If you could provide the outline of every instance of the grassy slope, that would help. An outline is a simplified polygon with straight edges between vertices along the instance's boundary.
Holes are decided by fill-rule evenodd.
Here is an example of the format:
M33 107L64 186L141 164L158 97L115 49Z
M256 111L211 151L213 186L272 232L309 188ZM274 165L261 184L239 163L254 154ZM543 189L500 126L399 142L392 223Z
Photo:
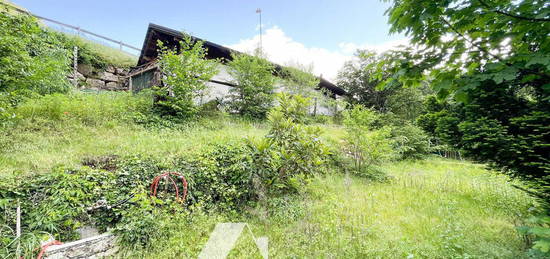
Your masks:
M519 222L532 200L523 193L511 187L504 177L495 176L479 165L463 162L433 158L425 161L392 163L383 166L394 178L390 183L372 183L359 178L332 173L315 179L303 197L298 199L293 198L270 201L269 210L255 210L245 217L225 217L217 215L201 215L179 220L170 227L172 236L158 242L148 251L131 251L128 255L150 258L195 258L217 222L249 222L255 237L267 236L269 240L269 253L272 258L304 257L315 258L328 257L337 258L525 258L523 239L517 233L514 222ZM261 258L250 235L242 235L229 258Z
M16 127L0 134L0 175L16 172L31 173L47 172L54 166L61 163L72 166L78 166L83 157L91 155L125 155L144 154L160 157L172 156L187 152L204 144L239 140L248 136L262 136L266 130L260 125L229 119L222 116L200 120L176 129L149 129L142 126L127 122L128 118L124 118L129 111L139 110L138 102L144 100L125 93L82 94L76 93L67 98L63 96L47 97L41 100L27 102L16 110L17 116L22 118Z
M107 63L119 67L129 67L136 66L137 64L138 57L134 55L124 51L108 46L101 44L85 38L69 34L66 34L68 37L77 39L81 44L87 46L91 51L95 53L100 57L104 59Z
M77 40L81 44L86 46L93 52L103 59L109 64L119 67L127 67L136 66L138 57L134 55L124 51L108 46L104 45L82 37L66 33L65 34L69 37ZM0 5L0 11L6 10L10 14L17 15L21 13L11 8L5 8L5 5ZM7 0L0 0L0 4L1 3L7 4L21 9L26 10L26 9L11 2Z
M390 163L381 167L394 177L387 183L372 183L360 178L333 173L317 178L302 195L267 201L267 209L253 209L246 215L200 215L184 216L167 227L169 234L146 251L131 251L133 256L154 258L193 257L197 255L217 222L238 221L250 222L255 235L269 237L271 257L336 256L362 258L366 257L401 258L411 255L428 258L469 257L482 258L502 258L523 257L523 243L513 224L520 221L532 201L526 195L511 187L504 177L496 176L479 165L444 159L429 159L425 161ZM75 93L69 96L54 96L28 102L18 108L16 114L20 119L17 125L0 133L0 174L8 174L19 171L26 173L42 173L59 163L76 166L86 155L121 155L144 154L160 157L168 157L187 152L206 143L233 141L241 141L245 137L260 137L267 132L266 126L218 116L204 119L177 129L150 129L131 123L127 116L147 105L147 96L134 96L122 93L84 94ZM233 258L259 256L249 236L244 236L232 254ZM332 125L325 125L324 140L334 143L341 142L342 128Z

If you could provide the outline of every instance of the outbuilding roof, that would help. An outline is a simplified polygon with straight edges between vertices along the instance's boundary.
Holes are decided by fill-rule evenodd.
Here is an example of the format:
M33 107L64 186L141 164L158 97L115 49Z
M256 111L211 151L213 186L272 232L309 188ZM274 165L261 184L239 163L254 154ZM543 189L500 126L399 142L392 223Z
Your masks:
M157 59L158 51L157 42L160 40L167 46L179 47L178 42L182 40L184 35L182 32L162 26L156 24L150 23L148 28L138 61L138 66L141 66ZM207 54L206 58L211 59L219 59L223 61L231 61L232 59L231 53L240 53L237 51L232 49L197 37L191 36L193 41L202 41L204 46L207 50ZM346 91L342 89L325 79L320 78L319 88L325 88L332 92L333 94L341 96L346 94ZM274 64L276 73L282 72L282 66Z

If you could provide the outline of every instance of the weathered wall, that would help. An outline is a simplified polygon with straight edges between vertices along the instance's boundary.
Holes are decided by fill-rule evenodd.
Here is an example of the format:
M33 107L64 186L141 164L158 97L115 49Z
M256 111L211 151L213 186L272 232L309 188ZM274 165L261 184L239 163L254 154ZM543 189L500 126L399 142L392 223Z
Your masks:
M117 250L115 243L115 236L109 233L95 236L64 244L48 247L45 253L44 259L62 259L85 258L90 258L90 259L107 257L115 254Z
M128 82L127 77L129 70L125 68L119 68L111 66L107 66L104 70L100 70L96 69L89 65L79 64L76 75L77 85L78 89L98 90L102 90L119 91L128 90ZM69 75L69 79L73 82L74 78L73 72Z
M216 83L212 82L207 82L208 87L207 94L197 101L197 103L205 103L212 100L219 100L223 102L228 100L230 92L231 86ZM218 65L219 72L212 78L212 80L230 83L234 81L233 77L228 73L228 69L226 65ZM312 106L310 109L310 114L315 110L316 114L321 115L333 115L335 108L326 106L318 102L316 109ZM284 82L279 80L275 85L275 92L284 92L286 87L284 84Z

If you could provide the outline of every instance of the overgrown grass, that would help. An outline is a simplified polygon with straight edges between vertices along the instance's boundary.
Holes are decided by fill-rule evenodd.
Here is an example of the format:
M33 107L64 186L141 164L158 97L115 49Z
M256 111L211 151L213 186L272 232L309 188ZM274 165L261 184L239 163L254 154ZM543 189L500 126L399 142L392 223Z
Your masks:
M267 205L258 207L247 216L237 216L233 217L197 215L168 223L170 230L167 237L160 240L148 251L126 251L126 256L142 256L148 258L191 258L196 257L217 222L243 221L248 222L255 237L268 236L270 258L324 258L328 257L351 258L524 258L525 243L515 228L534 201L525 194L512 187L506 178L485 170L482 165L434 158L424 161L388 164L383 167L394 177L392 181L385 183L369 182L363 179L332 173L316 178L310 185L308 190L299 197L284 197L268 201ZM261 258L250 234L244 232L229 258Z
M68 37L73 39L77 41L79 45L85 46L91 50L95 54L104 60L109 64L118 67L129 67L136 66L137 64L138 57L122 50L117 49L113 47L107 46L82 37L65 33Z
M164 127L154 128L133 122L148 115L151 102L150 96L124 93L77 93L69 95L53 95L29 101L15 109L16 118L14 126L4 129L0 134L0 174L19 172L24 173L34 173L47 172L57 164L72 166L78 166L83 157L98 155L130 155L143 154L160 158L177 156L199 148L208 143L223 143L232 140L239 140L248 136L262 136L266 131L262 123L256 123L221 115L209 116L174 127L168 128Z
M272 258L287 257L398 258L524 258L527 246L514 227L521 225L534 201L524 193L514 188L507 178L484 169L483 165L432 157L426 160L388 163L378 168L391 176L388 182L375 182L336 171L318 175L301 193L267 200L239 215L195 212L161 216L161 237L153 242L148 249L123 249L118 256L137 258L193 258L198 255L216 224L220 222L248 222L255 237L264 236L269 238L269 253ZM68 95L54 95L25 102L15 110L16 119L0 133L0 174L24 173L30 174L47 172L58 163L77 168L86 156L109 155L131 156L140 154L167 160L190 152L210 143L223 143L242 140L246 137L261 137L267 133L266 125L222 115L212 115L190 122L169 127L153 127L135 122L150 115L151 99L147 94L107 93L96 94L74 93ZM230 258L261 258L250 235L242 235ZM324 128L323 140L332 146L340 146L344 132L339 125L318 125Z

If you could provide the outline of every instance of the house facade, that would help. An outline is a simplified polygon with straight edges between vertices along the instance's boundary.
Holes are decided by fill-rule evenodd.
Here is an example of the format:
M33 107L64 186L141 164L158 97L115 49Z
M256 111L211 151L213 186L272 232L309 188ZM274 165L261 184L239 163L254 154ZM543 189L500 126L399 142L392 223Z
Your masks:
M129 90L136 92L157 85L162 85L162 76L157 63L158 53L157 41L162 41L164 45L170 48L179 48L179 41L183 40L184 35L181 32L155 24L149 24L137 66L130 71L129 76ZM212 42L194 37L192 37L192 41L202 41L204 46L207 50L206 59L217 59L221 61L218 68L218 73L207 83L208 87L207 93L199 102L203 103L214 100L222 102L226 100L230 93L230 89L235 86L234 81L228 71L228 68L225 63L232 60L232 53L239 53L239 52ZM346 93L345 91L325 79L321 78L317 90L325 89L323 92L331 98L342 98ZM331 115L339 107L331 107L315 101L314 107L310 108L317 114ZM276 92L285 91L284 80L278 80L276 87ZM284 68L274 63L274 75L279 77Z

